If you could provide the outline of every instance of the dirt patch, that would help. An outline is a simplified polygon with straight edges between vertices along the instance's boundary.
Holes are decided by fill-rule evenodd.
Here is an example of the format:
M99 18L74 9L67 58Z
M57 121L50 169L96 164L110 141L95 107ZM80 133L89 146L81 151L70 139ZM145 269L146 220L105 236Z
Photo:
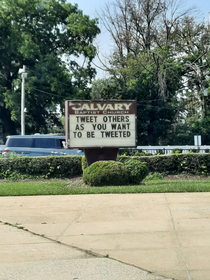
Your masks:
M71 179L69 184L66 186L70 188L72 187L77 186L85 187L87 185L83 182L83 178L81 177L76 177L78 178Z
M167 180L210 180L210 176L196 175L182 174L178 174L180 175L165 175L163 178Z

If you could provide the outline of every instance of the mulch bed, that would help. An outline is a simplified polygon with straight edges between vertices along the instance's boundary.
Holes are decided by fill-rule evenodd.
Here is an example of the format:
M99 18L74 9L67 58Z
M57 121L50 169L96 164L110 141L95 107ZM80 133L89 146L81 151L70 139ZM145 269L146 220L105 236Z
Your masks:
M180 174L178 175L166 175L162 178L169 180L210 180L210 176L198 175L181 174Z

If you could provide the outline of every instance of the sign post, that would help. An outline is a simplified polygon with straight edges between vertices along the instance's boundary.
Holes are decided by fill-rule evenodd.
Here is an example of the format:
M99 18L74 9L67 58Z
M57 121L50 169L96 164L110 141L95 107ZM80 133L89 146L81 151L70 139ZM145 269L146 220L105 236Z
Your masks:
M131 100L113 101L91 101L71 100L65 102L66 122L66 141L68 148L75 148L84 149L88 165L98 160L110 160L108 159L116 160L118 148L121 147L136 147L136 102Z
M198 150L200 145L201 147L201 135L194 135L194 145L197 146Z

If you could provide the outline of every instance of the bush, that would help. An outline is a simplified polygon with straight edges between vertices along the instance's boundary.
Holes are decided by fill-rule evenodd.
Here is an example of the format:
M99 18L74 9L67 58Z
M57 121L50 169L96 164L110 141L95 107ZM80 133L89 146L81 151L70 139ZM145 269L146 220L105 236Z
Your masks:
M142 162L145 162L149 169L149 172L153 172L151 173L157 172L163 174L183 174L181 173L189 174L202 175L206 175L210 174L210 154L207 154L190 153L186 154L164 155L159 156L143 157L131 157L137 159ZM118 158L119 161L124 162L129 159L131 158L123 156Z
M5 159L0 159L0 179L8 179L31 178L36 177L47 178L70 178L76 176L78 176L82 174L81 160L82 156L68 156L62 157L50 156L48 157L22 157L10 159L11 158Z
M128 178L129 184L138 184L149 174L149 170L145 163L143 162L141 162L137 159L132 159L134 158L127 160L123 161L128 172Z
M97 161L90 165L88 168L84 169L83 177L83 181L87 184L91 186L112 186L127 185L128 183L128 179L127 172L126 168L123 163L118 162L114 161Z
M87 168L83 170L83 181L87 184L93 186L107 186L107 185L111 186L132 184L138 184L150 173L145 163L143 163L136 159L126 159L123 163L112 161L98 161L94 163Z
M131 149L127 148L122 148L118 150L118 155L121 156L144 156L148 154L144 152L140 149L136 150L138 149L129 148Z
M87 167L87 161L85 156L82 156L82 167L83 173L84 171Z
M144 182L146 182L154 180L162 180L163 179L163 175L159 173L155 172L156 173L152 173L147 176L144 180Z
M48 157L24 157L1 159L0 157L0 179L13 179L36 178L71 178L75 176L82 176L82 166L86 171L86 162L85 157L77 156L72 156L58 157L50 156ZM135 170L137 162L145 162L151 174L157 172L163 174L180 174L185 173L185 174L208 175L210 174L210 153L203 154L193 153L188 154L179 154L155 156L136 156L132 157L126 156L118 156L118 163L121 162L122 164L132 159L136 162L130 170L139 174ZM125 182L121 183L120 178L116 185L129 184L129 178L122 177ZM125 173L126 166L125 164L124 169ZM112 181L110 185L114 183Z
M174 149L173 151L172 149L172 154L178 155L176 154L180 154L184 151L181 149Z

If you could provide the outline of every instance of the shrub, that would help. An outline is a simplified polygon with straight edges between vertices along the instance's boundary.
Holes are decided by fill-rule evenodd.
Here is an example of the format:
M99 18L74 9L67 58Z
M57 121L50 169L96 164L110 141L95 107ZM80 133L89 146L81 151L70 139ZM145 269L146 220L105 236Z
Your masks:
M69 178L80 175L82 174L81 161L82 156L68 156L62 157L51 156L47 157L22 157L10 159L11 158L5 159L0 159L0 179L7 179L30 178L34 177L49 178Z
M144 182L147 182L153 180L162 180L163 179L163 175L159 173L155 172L156 173L152 173L147 176L144 180Z
M82 167L83 173L84 171L87 167L87 161L85 156L82 156Z
M132 157L137 159L142 162L145 162L149 169L149 172L153 172L151 173L157 172L163 174L179 174L183 173L201 175L205 175L210 174L210 154L207 154L189 153L187 154L164 155L159 156L143 157ZM129 159L131 158L129 157L119 157L118 160L122 162L124 162Z
M172 150L172 154L178 155L176 154L180 154L184 151L181 149L174 149Z
M0 179L44 178L71 178L75 176L82 176L82 166L81 161L83 160L83 169L85 169L86 163L85 156L84 159L80 156L72 156L58 157L51 156L47 157L26 157L10 158L4 159L0 158ZM132 157L126 156L118 156L118 162L124 163L129 160L134 159L138 160L140 162L145 162L150 172L153 173L157 172L163 174L179 174L183 173L201 175L210 175L210 153L203 154L193 153L188 154L176 154L172 155L150 156L137 156ZM128 179L126 176L125 182L129 184ZM125 165L123 169L127 169Z
M149 174L149 170L147 166L144 162L140 162L138 159L131 158L133 159L125 160L124 163L126 168L128 172L128 179L130 184L138 184Z
M131 149L127 148L122 148L118 150L118 155L121 156L142 156L146 155L140 148L139 150L130 148Z
M127 185L128 183L128 179L127 172L126 168L123 163L118 162L114 161L97 161L90 165L88 168L84 169L83 177L83 181L87 184L91 186L112 186Z

